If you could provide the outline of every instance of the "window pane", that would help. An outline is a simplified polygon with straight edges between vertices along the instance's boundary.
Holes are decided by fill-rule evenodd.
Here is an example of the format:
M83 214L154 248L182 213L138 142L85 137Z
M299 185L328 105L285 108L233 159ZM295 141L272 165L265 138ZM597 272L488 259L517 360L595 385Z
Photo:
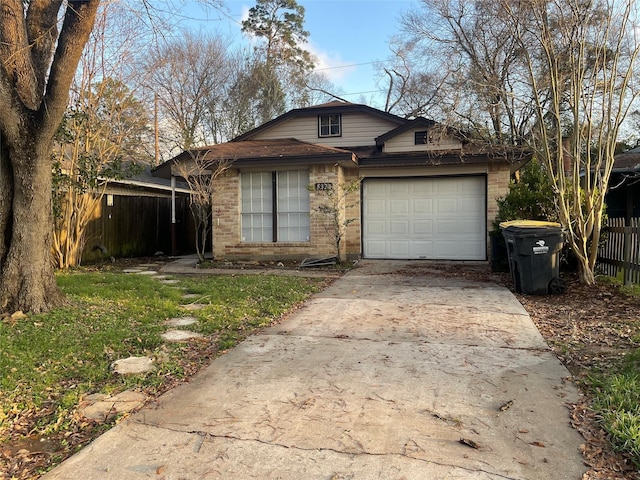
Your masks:
M308 171L285 171L283 172L278 172L278 218L278 241L309 241L310 228L309 195L308 185L309 183L309 176Z
M322 115L318 117L319 127L319 137L334 136L341 136L341 114L336 114L334 115Z
M273 209L272 186L272 176L271 172L250 172L252 173L241 173L241 236L243 242L269 242L273 241L273 232L272 213Z

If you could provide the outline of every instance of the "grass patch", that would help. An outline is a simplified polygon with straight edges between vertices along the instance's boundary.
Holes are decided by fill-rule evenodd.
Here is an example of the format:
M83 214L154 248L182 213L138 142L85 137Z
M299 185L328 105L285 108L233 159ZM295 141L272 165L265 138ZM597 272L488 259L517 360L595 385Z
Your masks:
M609 435L614 449L629 456L637 467L640 468L640 349L626 356L619 369L601 373L592 377L590 385L594 396L593 407L600 417L602 426Z
M272 323L295 305L322 288L324 280L270 275L179 277L180 283L167 286L148 276L108 272L75 271L58 275L58 284L68 298L68 305L43 315L30 315L13 323L6 319L0 323L0 445L20 436L59 434L63 440L83 422L76 413L79 401L88 393L114 393L132 388L154 394L175 384L188 371L193 373L195 363L205 363L213 352L229 348L256 329ZM164 323L168 318L193 314L200 320L193 329L208 336L209 341L192 344L170 344L163 341L160 334L169 329ZM116 359L144 355L153 357L158 370L146 374L122 376L113 373L110 366ZM183 309L185 291L200 295L198 302L206 305L204 309L191 314Z
M624 357L618 368L612 368L594 373L590 378L589 386L594 397L593 407L601 420L601 425L608 434L614 449L628 456L639 469L640 467L640 348ZM640 285L624 285L621 272L617 278L605 276L600 279L604 283L614 285L625 295L632 297L640 298ZM637 341L640 337L640 333L631 336Z
M611 284L617 286L621 292L629 296L640 297L640 285L636 284L624 285L623 273L621 270L616 277L606 276L602 276L597 279L606 284Z

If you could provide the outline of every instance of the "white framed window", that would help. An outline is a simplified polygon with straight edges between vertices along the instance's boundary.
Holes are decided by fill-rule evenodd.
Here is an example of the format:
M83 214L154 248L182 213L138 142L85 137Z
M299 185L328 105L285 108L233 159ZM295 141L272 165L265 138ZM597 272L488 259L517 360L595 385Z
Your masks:
M308 185L309 179L308 171L281 171L277 172L246 172L241 174L241 233L243 242L304 242L309 241L310 231L310 209Z
M309 176L308 171L283 171L277 173L277 241L309 241L310 229L310 213L309 192L308 188L309 182Z
M254 172L241 175L241 236L243 242L268 242L273 240L273 194L272 177L271 172Z
M342 135L341 120L341 114L334 114L332 115L320 115L318 118L318 133L319 137L338 137Z

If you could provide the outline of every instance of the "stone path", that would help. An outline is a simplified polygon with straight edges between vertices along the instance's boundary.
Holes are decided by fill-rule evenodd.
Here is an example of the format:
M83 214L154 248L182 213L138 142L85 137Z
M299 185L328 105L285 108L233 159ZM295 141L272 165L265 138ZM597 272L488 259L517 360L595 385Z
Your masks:
M94 394L86 396L80 406L80 410L85 417L100 422L105 422L117 415L129 413L142 407L148 398L142 393L131 390L127 390L116 395ZM163 323L169 328L160 336L167 342L186 342L203 338L202 334L181 328L197 324L198 320L195 316L185 316L169 319ZM143 374L156 369L153 358L147 356L137 357L132 356L114 361L111 366L114 373L121 375ZM161 263L142 264L135 268L125 269L123 273L142 275L151 277L166 285L177 285L181 281L160 273ZM187 293L182 296L187 301L196 301L192 303L186 303L181 307L186 313L202 309L207 305L197 302L205 297L201 295Z

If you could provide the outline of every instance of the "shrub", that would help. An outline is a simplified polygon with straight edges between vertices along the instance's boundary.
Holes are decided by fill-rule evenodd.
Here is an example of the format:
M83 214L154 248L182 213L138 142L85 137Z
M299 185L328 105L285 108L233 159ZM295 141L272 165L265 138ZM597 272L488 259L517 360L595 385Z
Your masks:
M538 161L533 159L519 171L519 178L511 182L507 195L498 199L498 213L493 225L493 232L500 232L499 223L514 220L532 220L557 221L558 217L553 188L545 167Z

